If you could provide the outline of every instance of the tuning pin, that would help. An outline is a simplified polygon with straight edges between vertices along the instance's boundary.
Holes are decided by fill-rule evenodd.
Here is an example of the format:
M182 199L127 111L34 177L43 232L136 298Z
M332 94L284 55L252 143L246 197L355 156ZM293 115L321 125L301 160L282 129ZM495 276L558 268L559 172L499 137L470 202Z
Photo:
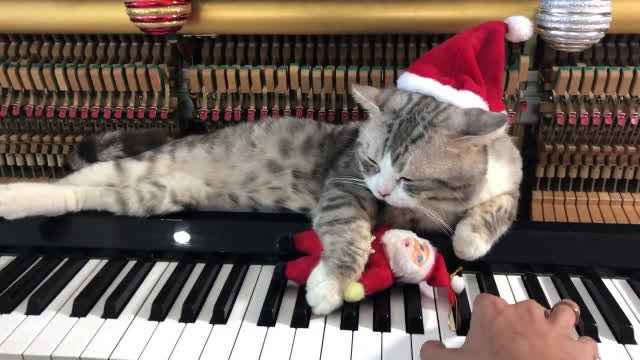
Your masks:
M33 117L34 107L33 105L26 105L25 108L25 113L27 117Z
M46 118L53 118L55 114L55 106L51 105L48 105L46 109Z
M295 111L296 113L296 117L298 118L302 118L303 116L303 108L302 106L298 106Z
M237 122L241 120L241 109L240 107L236 107L233 112L234 121L236 121Z
M569 112L568 121L570 125L575 125L577 122L577 114L575 111L571 111Z
M306 114L306 118L309 119L313 119L314 117L314 113L315 113L313 109L308 109Z
M151 106L153 107L150 107L148 115L149 119L155 119L157 115L157 107L155 106Z
M128 106L126 109L126 118L130 120L132 120L134 117L134 107L132 106Z
M12 115L15 116L19 116L20 112L20 105L18 104L13 104L12 107Z
M6 116L8 112L8 105L2 105L0 108L0 117L6 117Z
M41 105L37 105L35 109L35 116L38 117L42 117L44 111L44 107Z
M208 116L206 107L199 110L199 117L200 121L206 121Z
M108 120L109 119L110 119L112 114L112 110L110 106L105 106L103 110L103 118Z
M146 108L144 106L140 106L138 109L137 114L137 118L140 119L144 119L145 115Z
M69 107L69 118L73 119L76 118L77 114L77 107L73 105Z
M359 111L357 110L352 110L352 120L356 120L355 121L359 120L360 116Z
M66 118L67 114L67 107L63 106L61 106L58 110L58 118L62 119Z
M122 110L123 110L121 106L117 106L114 108L114 112L113 115L115 119L121 119L122 117Z
M249 108L247 114L247 120L250 122L255 120L255 109L253 108Z
M169 108L163 107L160 112L160 118L164 120L166 120L168 117Z
M219 110L217 109L213 109L211 114L211 120L215 122L219 121Z
M91 109L91 118L96 119L98 118L100 111L100 107L98 106L93 106Z
M335 120L335 110L329 110L328 113L328 122L334 122Z
M326 111L322 110L319 110L318 113L318 120L324 122L326 119Z

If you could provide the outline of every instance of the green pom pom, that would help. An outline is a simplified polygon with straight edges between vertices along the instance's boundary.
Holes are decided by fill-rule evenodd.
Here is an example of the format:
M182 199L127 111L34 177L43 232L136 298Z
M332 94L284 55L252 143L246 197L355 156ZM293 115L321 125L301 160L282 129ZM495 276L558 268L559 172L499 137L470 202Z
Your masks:
M357 282L350 282L346 287L344 291L344 300L348 302L357 302L363 299L365 295L364 289L361 283Z

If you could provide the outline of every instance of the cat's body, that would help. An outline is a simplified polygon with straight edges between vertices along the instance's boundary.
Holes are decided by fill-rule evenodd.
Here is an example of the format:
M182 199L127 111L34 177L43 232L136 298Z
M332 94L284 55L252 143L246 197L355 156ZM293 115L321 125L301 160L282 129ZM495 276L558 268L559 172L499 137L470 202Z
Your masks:
M506 115L461 108L439 102L430 97L392 89L382 91L358 86L353 94L369 112L371 119L365 122L334 125L304 119L284 118L241 124L209 134L185 137L157 147L157 142L151 140L149 151L125 149L124 144L137 135L108 134L88 141L69 157L70 165L80 169L54 184L19 183L0 186L0 216L10 219L33 215L53 215L84 210L104 210L119 214L142 216L173 212L189 208L205 210L268 211L288 210L309 213L325 247L323 260L310 276L307 287L307 300L315 312L326 313L341 305L343 284L359 277L367 261L372 223L386 224L396 227L451 232L457 256L469 260L484 255L515 219L521 176L521 157L504 130Z

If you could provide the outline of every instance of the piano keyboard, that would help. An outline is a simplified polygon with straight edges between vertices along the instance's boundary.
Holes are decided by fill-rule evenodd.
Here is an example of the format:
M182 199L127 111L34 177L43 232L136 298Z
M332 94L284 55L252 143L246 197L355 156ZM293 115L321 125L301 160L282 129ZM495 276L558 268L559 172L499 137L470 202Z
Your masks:
M551 272L504 266L463 273L467 289L457 297L460 316L457 330L455 321L448 321L451 309L444 288L432 289L424 284L397 286L355 304L346 304L342 309L327 316L313 316L304 299L304 289L286 280L283 265L220 264L215 261L157 261L145 259L134 260L20 255L0 257L0 359L116 359L120 360L275 359L419 359L420 348L426 340L442 340L447 347L461 347L468 331L475 297L484 292L499 296L510 304L532 298L547 308L563 298L572 298L582 309L581 321L574 330L574 337L585 335L597 340L601 359L640 359L640 284L636 277L626 278L606 276L594 271L577 272L560 269Z

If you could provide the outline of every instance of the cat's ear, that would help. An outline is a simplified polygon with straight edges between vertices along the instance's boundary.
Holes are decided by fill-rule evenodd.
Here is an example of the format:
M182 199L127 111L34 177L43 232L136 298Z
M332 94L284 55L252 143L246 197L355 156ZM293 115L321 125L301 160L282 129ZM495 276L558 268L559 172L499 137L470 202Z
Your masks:
M506 130L508 121L508 117L505 113L492 112L475 108L461 109L460 116L457 117L456 121L450 122L450 133L454 138L469 139L479 139L498 135Z
M382 90L374 87L354 84L352 83L351 94L357 103L358 102L363 108L371 113L378 113L381 111L378 105L378 100L379 96L382 92Z

